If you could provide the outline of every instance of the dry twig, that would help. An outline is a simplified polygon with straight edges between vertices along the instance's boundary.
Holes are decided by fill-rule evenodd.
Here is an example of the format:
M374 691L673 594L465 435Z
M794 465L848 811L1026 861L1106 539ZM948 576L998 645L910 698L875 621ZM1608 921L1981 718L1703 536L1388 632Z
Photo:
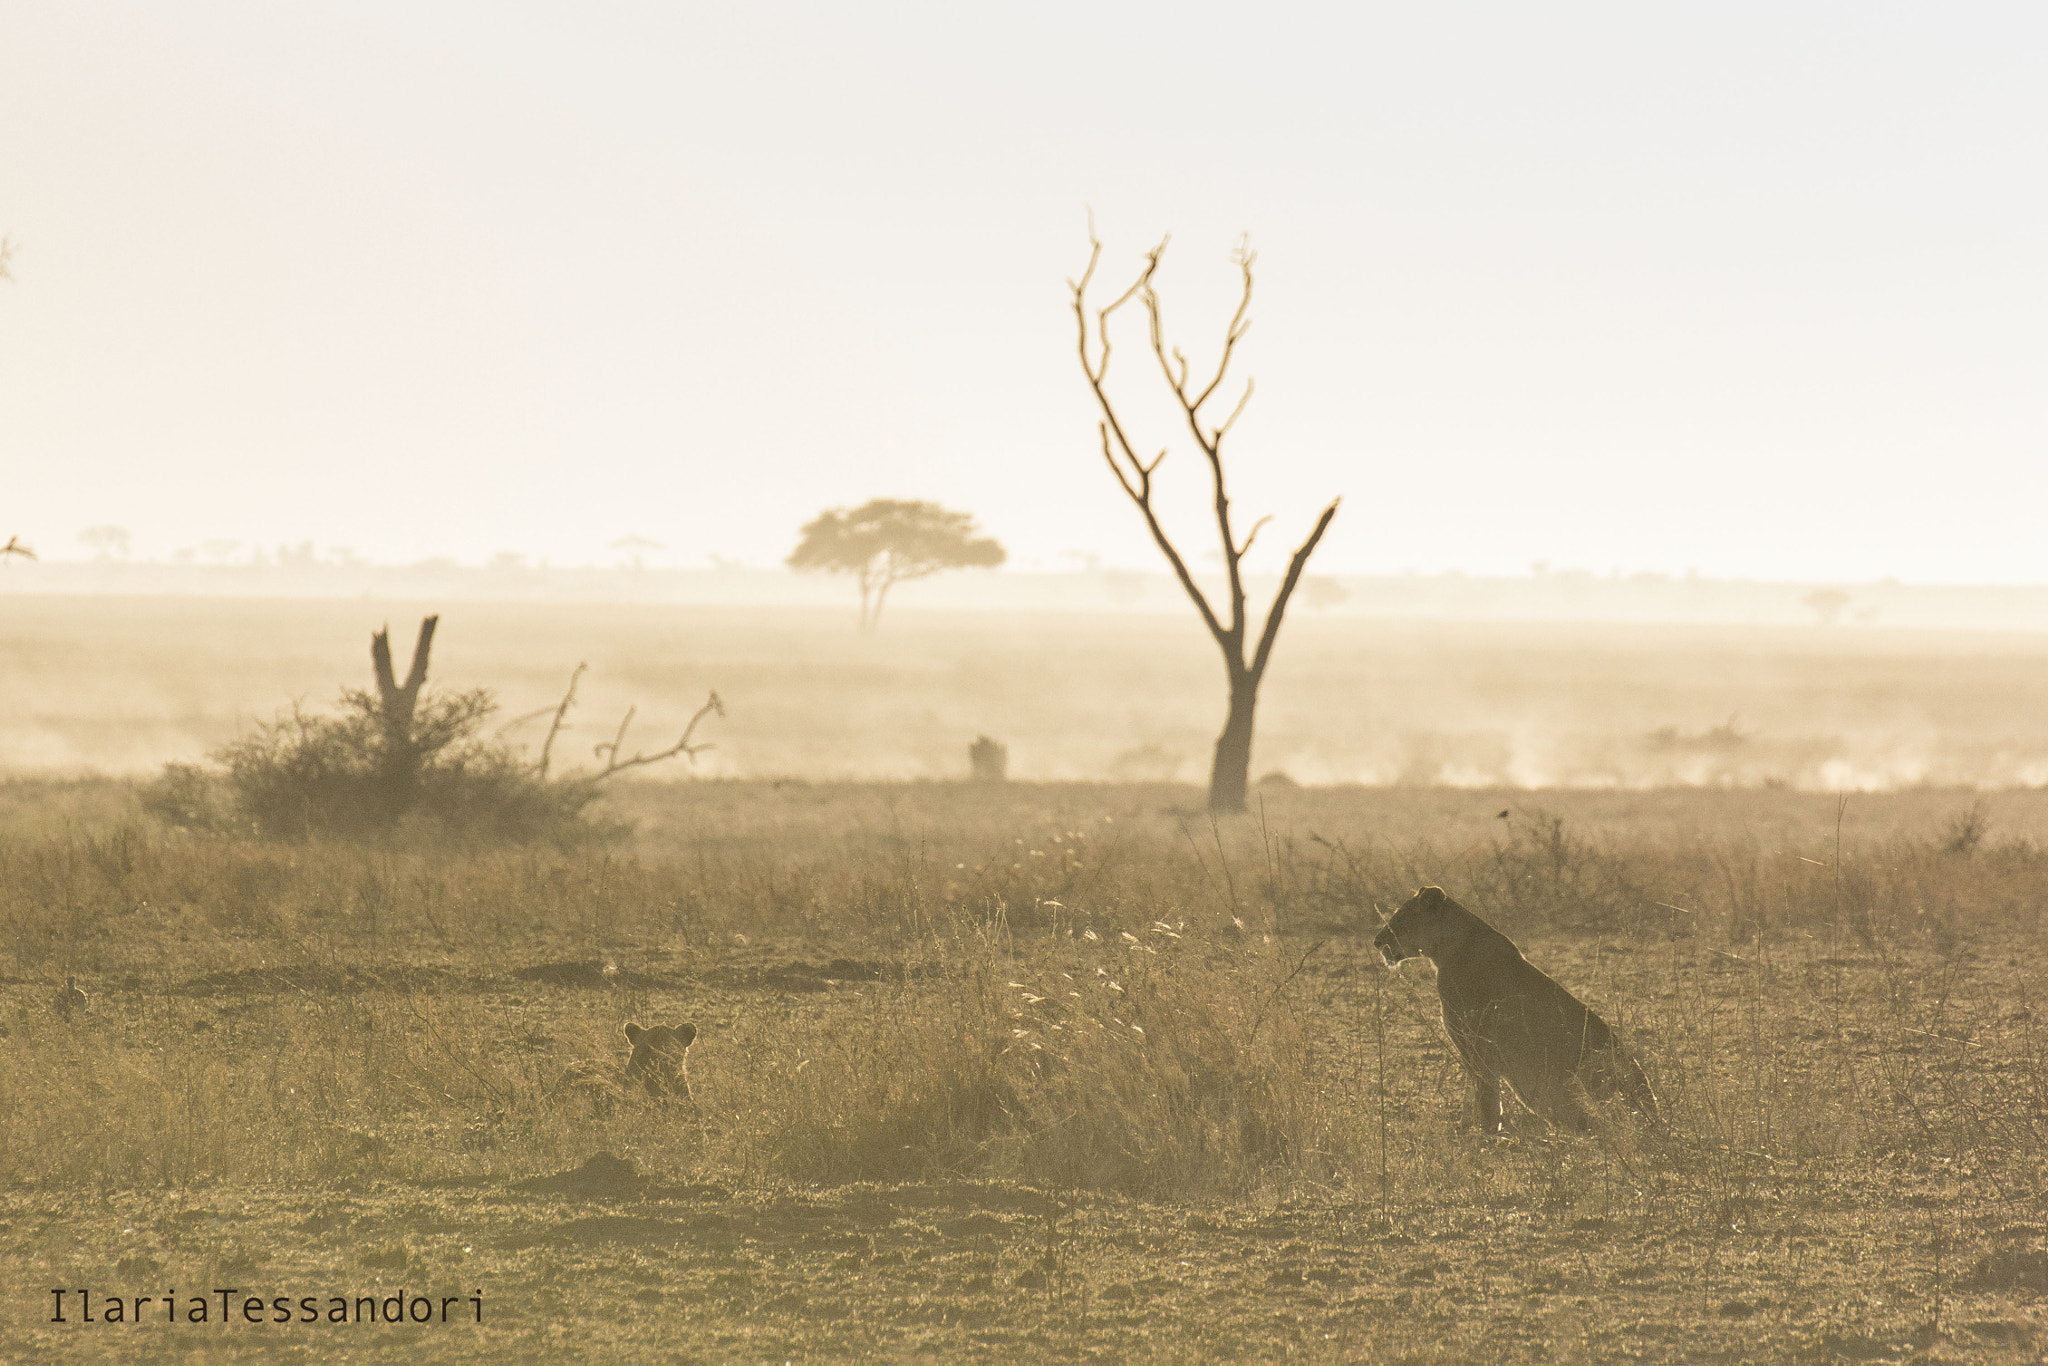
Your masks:
M691 738L701 721L709 714L725 715L724 705L715 691L710 693L707 701L692 717L676 744L655 754L638 754L621 762L619 758L626 732L638 708L630 708L622 720L613 741L593 746L593 753L606 761L606 767L589 780L594 783L634 767L656 763L681 755L693 759L697 754L715 747L709 743L691 745Z

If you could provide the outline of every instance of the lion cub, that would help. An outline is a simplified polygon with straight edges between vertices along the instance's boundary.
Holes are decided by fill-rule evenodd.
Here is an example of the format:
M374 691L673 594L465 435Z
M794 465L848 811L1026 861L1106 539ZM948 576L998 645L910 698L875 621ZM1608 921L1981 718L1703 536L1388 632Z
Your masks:
M1435 962L1444 1025L1476 1086L1481 1130L1497 1134L1504 1126L1500 1082L1504 1078L1526 1106L1552 1124L1583 1131L1592 1125L1583 1097L1620 1093L1637 1112L1654 1121L1658 1118L1657 1104L1643 1073L1599 1016L1524 958L1512 941L1434 886L1427 886L1398 908L1374 941L1389 967L1418 954Z
M691 1100L686 1053L698 1035L694 1023L646 1028L629 1021L623 1031L632 1051L626 1069L628 1078L640 1081L649 1095L657 1098Z
M626 1088L638 1087L657 1100L693 1100L688 1074L687 1052L697 1035L695 1024L659 1025L649 1029L629 1021L622 1030L632 1052L623 1067L587 1059L571 1063L547 1091L550 1098L558 1102L578 1098L588 1103L591 1112L600 1117L609 1117L626 1095Z

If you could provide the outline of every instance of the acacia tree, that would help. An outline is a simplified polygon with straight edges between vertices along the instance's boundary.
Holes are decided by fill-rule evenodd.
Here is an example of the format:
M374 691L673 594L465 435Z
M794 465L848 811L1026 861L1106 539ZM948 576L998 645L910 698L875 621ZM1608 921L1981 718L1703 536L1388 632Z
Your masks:
M877 625L889 588L896 583L924 578L947 569L999 566L1007 556L994 538L979 537L971 514L946 510L932 502L877 499L851 510L829 509L801 528L799 544L786 561L793 570L854 574L861 593L860 630L869 632Z
M1215 745L1209 800L1212 813L1233 813L1245 810L1255 705L1285 611L1306 564L1337 511L1340 500L1332 499L1293 556L1249 658L1246 653L1248 624L1241 564L1268 517L1259 519L1240 542L1233 530L1223 457L1224 440L1252 397L1253 385L1249 379L1236 406L1222 423L1204 427L1201 410L1223 383L1237 345L1248 329L1255 255L1242 240L1231 258L1242 274L1242 297L1225 333L1221 356L1213 377L1198 389L1191 388L1188 359L1165 342L1160 302L1152 282L1169 238L1147 253L1145 267L1129 289L1095 313L1092 329L1085 295L1103 251L1091 228L1089 265L1078 283L1070 280L1081 364L1103 415L1099 425L1103 456L1195 607L1223 655L1228 684L1228 717ZM1216 527L1220 536L1228 599L1226 620L1203 593L1160 521L1153 500L1153 480L1167 450L1146 461L1138 455L1105 387L1111 353L1110 316L1135 297L1146 308L1152 351L1210 471Z

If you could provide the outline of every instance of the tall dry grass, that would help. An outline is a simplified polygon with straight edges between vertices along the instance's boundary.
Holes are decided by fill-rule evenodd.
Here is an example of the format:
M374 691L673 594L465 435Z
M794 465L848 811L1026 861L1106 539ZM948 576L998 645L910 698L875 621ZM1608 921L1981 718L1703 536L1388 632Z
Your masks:
M518 1177L612 1148L682 1177L827 1182L978 1175L1185 1200L1313 1188L1382 1203L1491 1198L1503 1182L1535 1183L1560 1208L1680 1199L1716 1227L1785 1197L1800 1173L1942 1163L2015 1198L2039 1196L2048 1092L2034 983L2048 855L2033 834L2036 798L1924 793L1835 803L1768 793L1647 797L1310 791L1272 794L1259 818L1214 826L1175 788L857 788L708 783L627 793L642 833L621 846L562 849L275 844L182 834L151 825L116 786L0 792L0 1182L66 1187ZM1367 951L1374 915L1425 881L1449 886L1620 1027L1642 1056L1671 1120L1664 1134L1612 1127L1587 1143L1526 1133L1500 1162L1457 1133L1469 1090L1439 1036L1427 975L1380 972ZM622 1019L697 1019L696 1106L608 1103L559 1081L578 1066L617 1066ZM58 1021L45 1002L67 972L96 994L85 1022Z
M764 1135L778 1169L797 1179L831 1182L974 1174L1162 1198L1243 1194L1278 1176L1331 1177L1351 1145L1309 1073L1302 1012L1284 996L1289 971L1271 936L1193 934L1185 922L1108 933L1081 927L1050 907L1044 930L1020 939L999 915L934 934L904 985L882 995L861 1028L840 1028L786 1062L775 1082L786 1103L768 1112Z

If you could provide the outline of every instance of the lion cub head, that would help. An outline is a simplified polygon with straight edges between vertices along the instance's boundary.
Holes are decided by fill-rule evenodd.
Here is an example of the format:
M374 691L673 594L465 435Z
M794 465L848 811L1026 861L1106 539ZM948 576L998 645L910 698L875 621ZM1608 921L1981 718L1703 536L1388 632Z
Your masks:
M1439 886L1425 886L1405 902L1384 925L1373 943L1389 967L1416 955L1439 959L1443 950L1462 939L1476 918L1448 896Z
M626 1066L627 1078L639 1080L649 1095L659 1098L691 1098L686 1054L698 1034L695 1024L662 1025L646 1028L629 1021L622 1030L633 1052Z

